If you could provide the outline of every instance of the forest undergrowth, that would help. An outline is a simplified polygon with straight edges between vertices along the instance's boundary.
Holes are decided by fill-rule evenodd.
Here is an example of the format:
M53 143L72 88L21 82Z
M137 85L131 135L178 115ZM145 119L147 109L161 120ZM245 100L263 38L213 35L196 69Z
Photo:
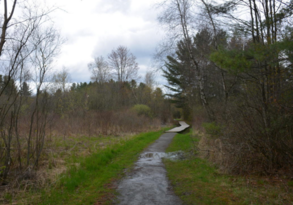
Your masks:
M199 145L205 136L202 132L196 131L195 130L184 134L177 134L174 138L171 144L167 150L167 152L172 152L181 150L186 153L184 160L173 161L168 159L164 160L168 175L175 192L183 201L186 204L292 204L293 198L293 179L283 175L268 176L252 175L235 175L227 174L220 170L219 167L207 160L203 154L204 150L203 151Z

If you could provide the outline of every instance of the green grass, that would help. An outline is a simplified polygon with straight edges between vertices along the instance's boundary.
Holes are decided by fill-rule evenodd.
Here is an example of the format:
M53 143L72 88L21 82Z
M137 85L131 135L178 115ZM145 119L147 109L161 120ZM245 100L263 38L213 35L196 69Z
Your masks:
M187 204L229 204L233 200L237 200L237 198L231 193L229 191L222 188L223 177L222 177L216 173L216 170L205 161L199 158L188 156L186 160L178 161L164 160L169 178L174 188L175 193ZM198 138L191 138L191 132L184 134L177 134L174 138L172 142L166 152L172 152L181 150L189 153L194 148L196 143L198 142Z
M179 196L183 200L185 204L193 204L202 205L211 204L215 205L220 204L278 204L292 204L293 198L293 191L292 186L290 189L291 182L280 181L278 182L270 180L265 177L247 176L234 176L222 174L212 165L205 160L198 157L194 151L196 144L200 139L190 133L185 134L177 134L174 138L167 151L172 152L181 150L193 154L188 156L185 160L178 161L164 160L166 166L168 178L169 178L174 189L175 194Z
M192 138L190 136L190 132L189 132L185 134L177 134L173 139L171 144L170 145L166 150L166 152L174 152L182 150L183 151L189 151L193 149L194 147L194 143L197 143L198 139Z
M64 174L60 178L56 186L48 191L44 191L39 199L29 204L75 204L73 205L82 204L92 204L109 203L110 199L114 192L113 181L117 180L123 176L123 171L130 168L137 159L140 152L151 143L155 140L159 138L163 131L156 132L143 133L129 140L121 142L103 150L97 152L86 157L78 157L70 160L79 166L71 165L71 168Z

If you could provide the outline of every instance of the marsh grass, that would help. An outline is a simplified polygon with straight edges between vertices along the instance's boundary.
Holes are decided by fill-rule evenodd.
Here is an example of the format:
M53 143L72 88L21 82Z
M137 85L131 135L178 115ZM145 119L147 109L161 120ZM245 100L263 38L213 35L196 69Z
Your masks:
M140 152L147 146L159 137L164 132L163 131L149 132L133 136L129 139L120 139L114 143L110 140L104 142L104 144L108 143L104 149L95 149L92 147L94 142L90 143L89 148L93 149L91 154L87 155L79 154L73 148L66 161L67 171L59 176L55 183L45 189L38 190L30 194L33 196L38 196L32 200L28 200L23 204L95 204L103 204L112 203L112 200L115 193L115 181L121 178L126 170L131 168L131 167L138 157Z
M40 159L40 161L38 169L33 171L30 176L24 178L22 174L11 172L11 183L5 186L0 186L0 204L31 204L35 201L39 201L41 205L40 197L42 196L42 192L49 193L53 189L59 186L61 182L60 176L65 177L64 173L70 172L67 170L72 170L77 169L84 164L83 160L92 155L105 151L105 152L109 149L116 146L122 146L128 141L134 140L140 136L134 133L128 133L112 136L105 136L101 135L93 136L78 135L78 134L67 136L61 136L53 133L46 138L46 144ZM82 173L79 173L81 177L63 185L69 188L78 182L78 180L82 180Z
M252 176L233 176L220 173L217 168L205 160L200 158L196 152L197 148L195 146L199 141L199 135L193 135L191 132L186 134L178 134L174 137L173 141L167 150L168 152L172 152L181 150L190 153L184 160L178 161L164 160L169 178L176 194L183 200L185 204L266 204L292 204L293 198L293 192L292 181L281 176L268 177Z

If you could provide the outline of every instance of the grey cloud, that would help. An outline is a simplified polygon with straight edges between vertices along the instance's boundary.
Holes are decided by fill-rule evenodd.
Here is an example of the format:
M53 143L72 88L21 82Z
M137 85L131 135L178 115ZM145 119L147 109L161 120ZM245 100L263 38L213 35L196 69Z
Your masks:
M121 45L128 47L133 54L137 57L137 60L144 64L153 56L156 47L160 41L162 36L160 33L158 33L156 29L149 28L142 31L139 31L126 34L119 35L119 34L105 37L104 39L100 39L95 48L92 57L103 55L103 56L107 57L108 54L114 49Z
M79 38L84 38L93 36L95 34L92 31L84 29L81 29L73 33L68 33L63 35L66 40L66 44L74 44L77 40Z
M70 74L71 80L73 82L89 82L90 80L90 74L91 76L89 69L88 71L87 63L77 63L79 64L68 66L66 66Z
M131 0L108 0L106 1L101 1L97 6L96 10L99 12L110 13L114 12L119 11L123 13L127 13L129 10L131 6Z
M131 0L108 0L106 1L101 1L96 8L97 12L104 13L110 13L117 12L127 13L129 12L132 17L142 18L144 22L141 27L134 27L130 29L124 33L115 33L100 35L97 43L94 49L91 58L103 55L106 59L111 50L116 49L120 45L128 47L133 54L137 57L137 61L141 67L151 67L152 63L152 58L154 54L156 48L163 36L158 25L156 21L156 11L152 8L139 8L141 10L131 11ZM67 66L70 69L72 69L71 76L73 82L88 81L90 80L90 73L87 68L87 63L80 63L79 65L75 65L71 68ZM91 32L80 30L79 31L69 36L69 43L73 42L72 43L76 40L76 36L80 37L84 37L91 36ZM143 77L145 72L142 68L139 74Z
M73 34L74 36L85 37L92 36L93 34L94 33L90 30L82 29L78 30L77 32Z
M141 68L138 73L141 77L139 81L144 81L144 76L147 70L152 69L153 62L153 58L156 47L160 41L162 36L154 26L153 28L149 27L149 28L143 30L139 30L135 32L130 32L126 34L119 34L105 37L98 42L96 46L92 55L93 58L101 55L107 58L108 54L114 49L121 45L128 47L132 53L136 56L138 64ZM157 77L157 81L160 85L164 80L159 74Z

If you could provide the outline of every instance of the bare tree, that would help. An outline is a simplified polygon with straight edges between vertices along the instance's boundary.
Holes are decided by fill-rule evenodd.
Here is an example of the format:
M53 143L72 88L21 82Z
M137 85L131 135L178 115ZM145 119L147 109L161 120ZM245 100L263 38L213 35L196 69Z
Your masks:
M292 31L288 23L292 18L293 1L289 0L278 1L272 0L225 0L220 3L210 0L166 0L163 4L165 9L159 20L167 27L172 40L179 38L182 42L182 47L186 48L187 52L177 52L169 60L172 66L169 71L181 71L186 68L178 54L189 57L192 67L196 74L194 80L198 82L198 87L202 104L213 121L228 128L219 128L222 132L216 135L222 147L222 141L226 146L225 150L226 160L220 159L221 163L225 163L229 170L234 172L243 173L254 169L259 171L261 166L265 174L284 167L292 167L293 163L292 144L292 131L292 120L289 116L292 112L285 94L286 90L292 88L291 73L286 73L293 68L288 66L288 54L282 55L288 51L292 52L292 39L284 39L282 33L288 29ZM207 29L194 29L191 21L195 22L199 21L204 22ZM193 5L197 4L202 12L202 17L195 16ZM179 83L187 80L178 76ZM244 39L245 45L236 39ZM235 46L235 40L239 42L236 42L242 46ZM248 156L252 156L249 160L244 160ZM229 38L228 33L232 34Z
M137 78L137 74L138 68L139 70L138 64L136 61L136 57L131 53L130 52L128 48L123 46L119 46L116 50L112 50L108 57L109 61L109 65L112 70L113 68L114 73L117 77L117 82L122 82Z
M64 93L67 89L67 86L70 81L70 75L68 71L64 66L61 71L54 74L52 80L53 84L54 82L53 88L55 92L58 89L62 89L60 90Z
M11 157L14 151L10 149L15 137L17 142L16 148L17 147L19 167L21 168L21 156L18 123L19 115L23 100L21 90L16 88L15 82L19 81L20 84L29 78L28 70L25 68L28 63L29 57L35 49L35 47L31 45L31 40L37 27L43 22L45 14L43 11L32 9L31 7L27 6L20 12L18 18L11 21L16 5L17 1L13 1L13 7L8 18L7 1L4 1L4 8L5 12L3 20L1 23L2 30L0 47L1 53L1 58L2 62L1 67L5 80L2 84L0 92L0 98L4 100L0 104L0 121L1 139L5 146L5 160L0 162L0 169L4 167L4 171L0 173L0 180L5 180L9 171L11 163Z
M88 66L89 70L92 72L91 79L92 80L95 82L101 83L108 82L106 81L110 80L111 76L110 68L107 61L101 56L97 57L96 57L93 63L89 63Z
M201 102L206 111L209 118L212 122L214 119L214 113L210 106L208 101L206 95L204 87L204 75L203 66L200 59L196 57L195 53L193 46L192 37L194 33L191 26L192 16L193 11L192 8L192 0L173 0L171 1L165 1L163 5L165 11L159 16L159 20L162 24L168 28L168 30L171 34L171 40L183 39L183 41L187 50L187 53L193 65L193 69L195 69L196 75L198 82Z
M1 31L0 48L0 57L2 54L3 48L6 41L7 30L9 26L9 23L11 20L15 10L17 2L17 0L14 0L11 8L9 12L9 10L7 0L4 0L4 10L3 21L1 23Z
M152 71L148 71L145 75L145 83L149 88L153 89L155 82L155 73Z
M53 26L45 28L39 27L34 34L32 41L32 43L35 49L31 58L32 65L35 67L35 74L34 79L36 83L36 89L35 106L33 111L31 115L30 124L30 128L27 143L27 166L31 165L30 160L33 152L34 161L33 159L33 166L38 166L38 161L40 156L44 145L44 141L46 134L46 129L48 114L48 109L46 108L48 101L48 94L46 89L42 90L42 86L46 79L47 74L52 67L54 57L59 54L61 45L64 42L59 33Z

